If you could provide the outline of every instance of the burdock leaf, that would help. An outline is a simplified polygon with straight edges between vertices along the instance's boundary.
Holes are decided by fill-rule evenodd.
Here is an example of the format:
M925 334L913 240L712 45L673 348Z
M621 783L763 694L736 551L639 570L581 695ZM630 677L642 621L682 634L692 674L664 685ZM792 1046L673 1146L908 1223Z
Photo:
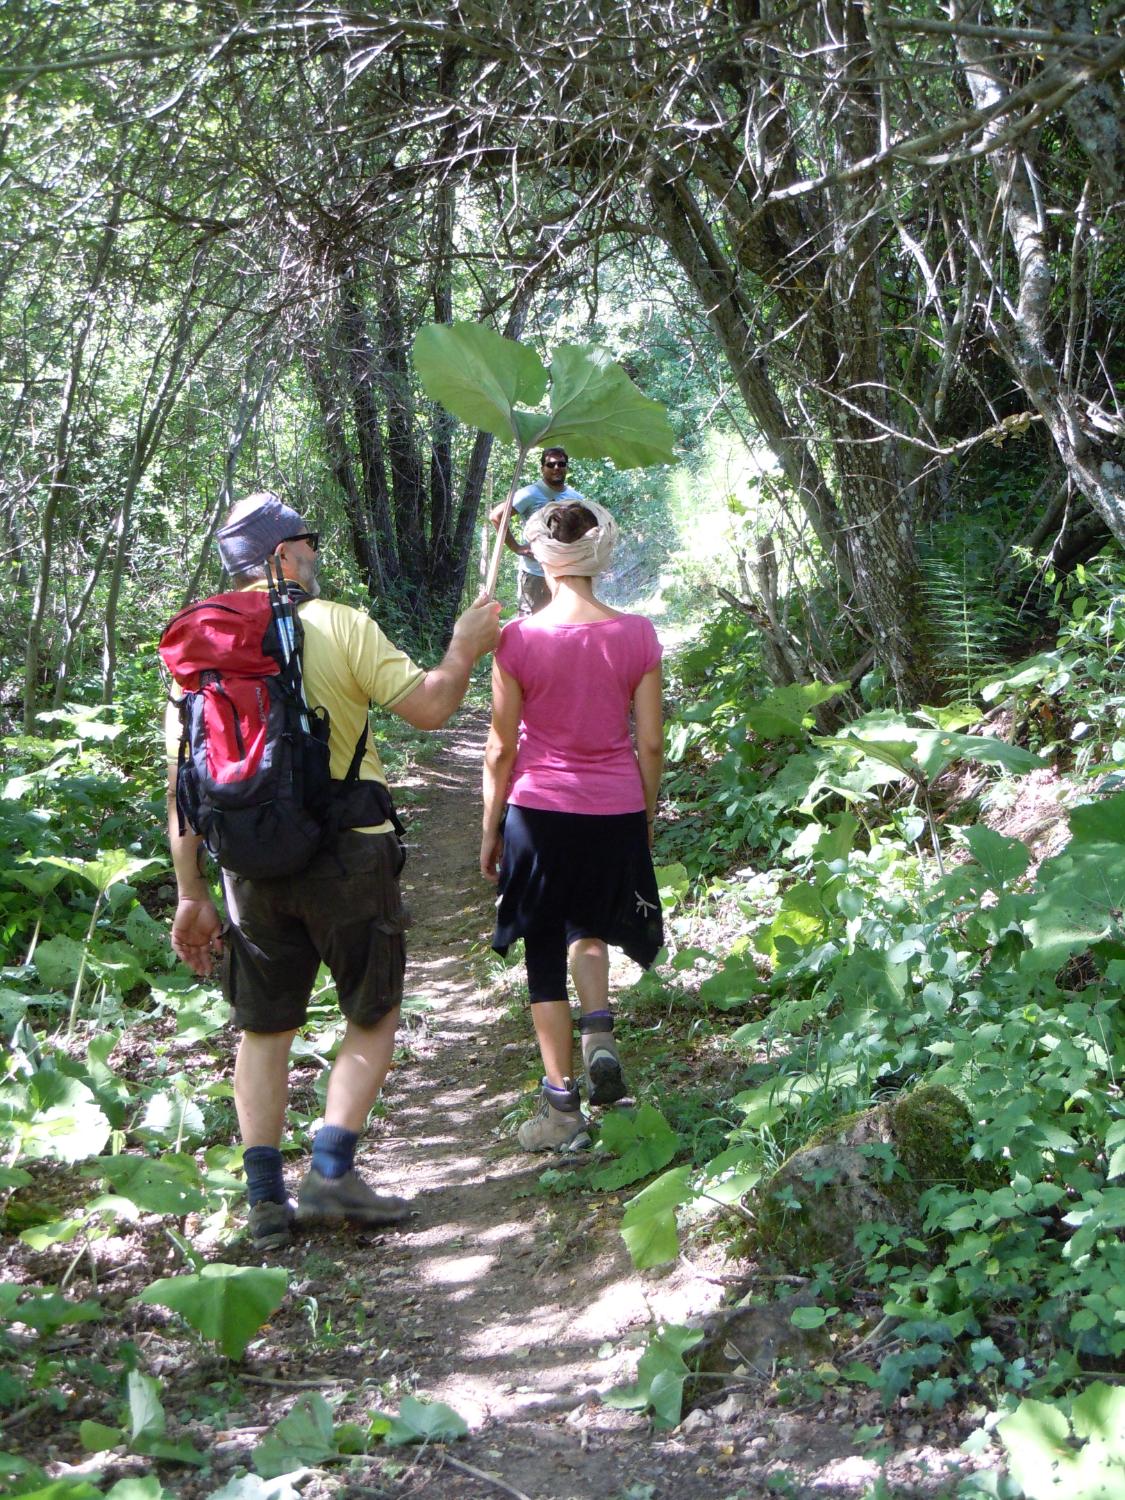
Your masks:
M223 1263L215 1263L204 1267L199 1273L160 1279L145 1289L138 1298L141 1302L166 1306L180 1313L191 1326L218 1346L231 1359L239 1359L253 1336L283 1301L288 1285L288 1273L282 1268L241 1267Z
M664 405L643 395L607 350L595 345L564 345L556 349L551 366L551 421L537 440L561 445L580 458L607 457L620 469L675 462L673 450L674 435Z
M414 364L426 394L466 424L517 442L521 440L515 421L515 404L537 405L542 399L547 385L547 372L534 351L482 325L461 322L448 325L427 325L420 330L413 345Z

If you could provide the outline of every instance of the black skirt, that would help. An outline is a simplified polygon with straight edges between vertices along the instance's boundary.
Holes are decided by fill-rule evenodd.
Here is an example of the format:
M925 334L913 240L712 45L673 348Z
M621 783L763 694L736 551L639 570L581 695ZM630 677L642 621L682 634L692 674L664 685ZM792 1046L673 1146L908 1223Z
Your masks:
M647 835L645 813L593 815L551 811L509 805L505 813L496 920L492 949L504 955L513 942L532 933L550 933L569 926L618 948L643 967L648 969L664 943L662 915Z

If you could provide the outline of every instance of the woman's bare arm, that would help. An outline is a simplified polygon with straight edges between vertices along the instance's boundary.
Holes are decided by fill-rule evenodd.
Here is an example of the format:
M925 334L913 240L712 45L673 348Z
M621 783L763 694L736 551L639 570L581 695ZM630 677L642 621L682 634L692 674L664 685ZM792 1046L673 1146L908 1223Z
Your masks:
M483 770L483 811L480 868L485 877L494 883L497 879L501 850L500 827L518 744L519 725L522 708L522 691L518 681L504 672L494 660L492 671L492 720L485 751Z
M645 797L646 813L650 826L654 823L663 769L664 753L662 687L662 671L659 665L644 675L635 691L633 703L634 732L637 757Z

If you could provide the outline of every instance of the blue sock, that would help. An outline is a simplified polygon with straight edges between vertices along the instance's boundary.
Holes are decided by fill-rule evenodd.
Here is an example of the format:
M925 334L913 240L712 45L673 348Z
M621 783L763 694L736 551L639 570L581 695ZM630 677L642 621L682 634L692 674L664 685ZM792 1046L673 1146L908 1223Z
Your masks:
M254 1146L244 1150L243 1159L247 1182L248 1199L251 1206L261 1201L287 1202L287 1198L282 1169L282 1156L279 1149L266 1146Z
M352 1168L359 1134L340 1127L325 1125L319 1131L314 1139L311 1164L323 1177L331 1179L341 1177Z

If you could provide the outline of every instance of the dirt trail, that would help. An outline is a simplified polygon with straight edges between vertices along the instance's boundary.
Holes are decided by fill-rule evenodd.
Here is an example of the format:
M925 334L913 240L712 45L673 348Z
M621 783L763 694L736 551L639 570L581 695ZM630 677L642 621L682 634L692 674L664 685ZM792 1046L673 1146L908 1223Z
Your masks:
M598 1394L633 1378L638 1352L656 1321L697 1324L721 1303L730 1268L717 1252L657 1272L636 1273L619 1234L622 1195L545 1194L538 1179L552 1161L520 1151L509 1115L536 1074L537 1056L527 1010L515 1014L481 982L483 952L491 925L492 892L478 876L479 782L485 724L466 715L441 737L439 752L412 783L411 856L403 880L414 917L406 991L432 1007L407 1039L411 1059L393 1070L385 1093L387 1112L363 1142L361 1167L379 1185L413 1197L419 1216L406 1230L370 1241L324 1237L337 1283L364 1285L378 1334L351 1348L369 1380L389 1369L421 1395L445 1401L470 1422L471 1436L442 1453L424 1453L397 1479L383 1470L380 1489L358 1486L356 1495L511 1496L540 1500L752 1500L771 1494L859 1500L879 1476L881 1463L856 1442L857 1411L830 1398L780 1410L772 1377L771 1332L763 1325L761 1369L730 1402L727 1415L695 1413L673 1433L653 1435L646 1418L603 1405ZM887 1464L896 1495L949 1493L939 1478L956 1449L917 1430ZM380 1362L371 1368L371 1349L384 1345ZM306 1266L316 1247L305 1241Z
M369 1136L360 1165L380 1186L412 1197L419 1211L414 1226L381 1239L377 1276L398 1302L396 1345L408 1358L420 1392L446 1402L469 1421L475 1436L456 1452L534 1500L605 1500L633 1489L638 1496L714 1494L713 1484L694 1474L699 1457L675 1441L655 1448L639 1418L601 1406L595 1392L631 1375L637 1353L620 1341L658 1318L681 1323L696 1318L720 1300L721 1287L683 1266L660 1278L637 1276L616 1228L620 1204L547 1198L534 1190L548 1160L523 1154L505 1120L534 1070L536 1056L529 1018L516 1017L479 987L469 952L485 941L491 918L491 892L477 873L479 782L485 725L465 719L416 783L419 799L410 812L411 854L403 880L412 914L407 992L434 1007L408 1042L414 1059L392 1071L385 1096L389 1116ZM445 1469L438 1494L503 1493L496 1486ZM691 1461L669 1489L679 1458Z

